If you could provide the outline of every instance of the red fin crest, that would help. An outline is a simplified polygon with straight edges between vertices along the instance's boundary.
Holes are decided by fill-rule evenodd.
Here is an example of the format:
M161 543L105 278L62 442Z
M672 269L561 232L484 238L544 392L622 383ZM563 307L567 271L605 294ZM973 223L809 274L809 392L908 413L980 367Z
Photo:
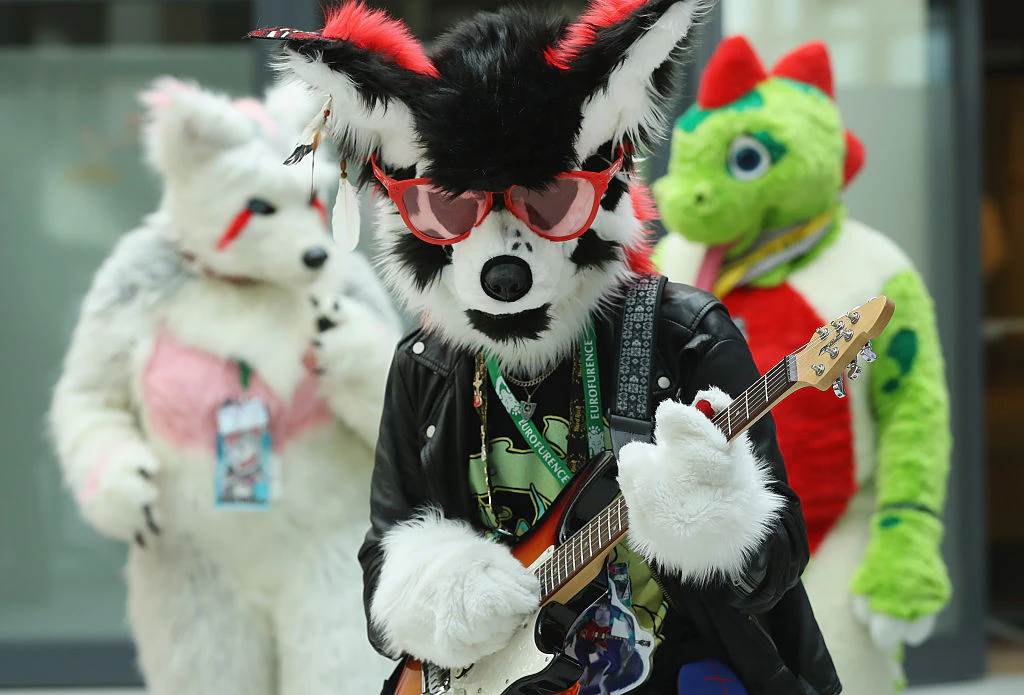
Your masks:
M789 79L816 87L834 99L834 89L833 76L829 54L827 46L819 41L813 41L805 44L787 53L777 62L772 71L772 75Z
M865 148L862 142L850 131L846 131L846 156L844 166L844 188L856 177L865 164L866 154Z
M726 106L749 92L766 79L767 74L760 60L748 40L742 36L733 36L723 40L712 56L703 74L698 92L697 103L701 109L711 109Z

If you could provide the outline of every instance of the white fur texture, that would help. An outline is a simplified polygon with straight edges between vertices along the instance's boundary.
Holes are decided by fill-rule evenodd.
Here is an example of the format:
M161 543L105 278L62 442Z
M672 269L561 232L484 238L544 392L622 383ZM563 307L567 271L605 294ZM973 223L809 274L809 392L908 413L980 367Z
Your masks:
M653 91L652 78L656 70L669 59L673 51L686 36L702 8L710 4L705 0L688 0L672 7L636 41L601 90L590 96L584 104L582 125L576 142L576 150L581 162L593 154L602 144L610 141L621 142L627 135L635 142L641 130L658 135L665 131L665 105Z
M385 377L376 354L393 352L396 319L378 302L374 311L344 297L345 320L321 334L310 295L316 291L330 305L347 281L348 259L333 248L323 219L309 203L309 172L283 166L280 147L228 98L179 85L152 101L147 136L150 158L165 181L162 208L121 240L93 280L56 389L49 419L65 478L88 521L102 533L128 541L143 532L145 548L133 547L128 570L131 624L150 694L213 693L220 695L332 695L337 692L376 693L391 666L369 646L361 601L361 572L355 559L366 527L373 442ZM316 356L324 373L317 383L328 411L277 444L282 487L268 510L256 514L227 511L214 507L215 442L186 442L156 426L153 396L144 386L158 336L170 334L174 342L222 361L244 360L282 403L291 402L306 371L315 338L340 346L351 332L360 337L350 350L323 350ZM255 217L234 243L219 251L215 243L251 198L268 200L277 212ZM332 257L319 269L306 267L302 255L310 248L324 248Z
M680 573L685 581L704 582L717 575L729 576L740 573L752 552L760 546L785 500L771 490L768 470L753 454L746 433L729 444L720 430L697 408L666 399L656 410L655 444L632 442L621 449L619 461L619 482L629 513L630 542L645 558ZM695 401L707 400L718 413L732 401L718 388L699 393Z
M385 559L371 609L371 617L387 640L390 650L396 654L407 653L443 667L464 667L503 648L517 628L538 609L540 589L537 578L519 563L506 548L481 536L466 523L445 519L433 511L393 528L384 538Z
M321 309L322 315L329 315L336 327L322 333L316 340L318 362L321 366L324 392L332 407L369 447L375 447L385 395L385 385L392 360L394 347L399 336L385 320L368 307L346 297L338 297L332 302L325 302Z
M412 313L421 314L426 325L452 344L473 351L486 350L497 357L504 367L520 373L535 374L568 354L588 320L630 275L623 256L603 268L578 268L570 259L579 241L551 242L535 234L507 211L494 212L463 241L452 247L452 262L444 268L439 278L422 290L417 287L411 272L393 257L393 248L399 238L411 234L390 199L382 196L378 199L378 236L381 250L378 260L384 280ZM526 341L512 340L494 340L476 330L467 318L466 310L476 310L495 315L515 314L549 304L550 325L538 339ZM481 286L481 273L487 261L499 255L509 255L521 258L529 263L535 284L524 298L510 304L487 297ZM613 212L601 208L592 227L599 237L630 247L642 242L645 231L635 217L630 197L626 194Z
M334 111L328 121L328 126L336 142L345 143L353 150L350 154L364 160L379 147L385 160L397 166L406 167L415 165L422 150L416 143L412 113L406 104L398 100L383 101L370 109L361 98L357 88L350 78L319 61L312 61L293 51L286 50L275 68L284 75L300 80L319 93L332 95L334 102Z

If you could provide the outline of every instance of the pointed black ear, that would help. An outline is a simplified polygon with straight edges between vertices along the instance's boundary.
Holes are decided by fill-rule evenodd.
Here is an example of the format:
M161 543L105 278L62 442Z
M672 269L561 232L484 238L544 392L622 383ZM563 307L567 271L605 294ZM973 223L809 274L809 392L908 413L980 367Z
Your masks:
M576 142L576 151L582 162L605 143L628 141L648 147L664 135L667 103L676 86L674 64L680 60L687 45L695 20L714 0L591 0L583 14L546 53L548 63L566 72L569 77L580 82L589 95L582 106L582 126Z
M285 49L276 66L284 75L304 83L314 90L333 97L333 109L327 125L343 153L363 159L378 148L390 164L402 167L414 165L419 155L409 100L432 84L438 73L422 46L404 24L387 16L383 11L369 8L361 2L348 2L329 10L324 28L316 32L279 28L260 29L249 33L250 38L281 40Z

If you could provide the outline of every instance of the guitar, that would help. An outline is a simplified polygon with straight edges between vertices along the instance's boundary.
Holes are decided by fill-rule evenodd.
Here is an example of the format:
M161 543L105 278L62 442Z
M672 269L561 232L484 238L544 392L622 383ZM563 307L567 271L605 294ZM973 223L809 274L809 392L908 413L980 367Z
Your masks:
M569 485L546 515L546 520L534 527L513 549L513 555L539 578L542 589L541 609L518 630L506 648L464 669L443 669L408 658L399 676L393 695L554 695L572 688L582 674L582 665L563 652L568 633L581 611L595 599L593 584L613 548L624 538L628 530L626 504L617 490L615 459L609 451L598 457ZM838 397L846 397L845 378L856 379L861 373L858 357L872 363L871 339L879 335L892 317L895 303L887 297L877 297L818 329L807 344L784 358L712 419L730 441L738 436L791 394L809 386L825 391L831 386Z

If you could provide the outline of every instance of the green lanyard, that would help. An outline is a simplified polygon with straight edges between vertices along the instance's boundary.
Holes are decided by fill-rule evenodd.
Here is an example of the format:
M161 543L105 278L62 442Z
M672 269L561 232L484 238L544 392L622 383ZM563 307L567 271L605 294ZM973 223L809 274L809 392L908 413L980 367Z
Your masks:
M557 454L532 421L524 416L522 406L501 374L497 363L491 356L487 356L487 366L496 394L524 439L541 461L563 488L570 481L573 475L561 457ZM596 337L592 324L588 322L581 339L580 348L585 404L586 431L590 456L594 457L604 451L604 430L598 364Z

